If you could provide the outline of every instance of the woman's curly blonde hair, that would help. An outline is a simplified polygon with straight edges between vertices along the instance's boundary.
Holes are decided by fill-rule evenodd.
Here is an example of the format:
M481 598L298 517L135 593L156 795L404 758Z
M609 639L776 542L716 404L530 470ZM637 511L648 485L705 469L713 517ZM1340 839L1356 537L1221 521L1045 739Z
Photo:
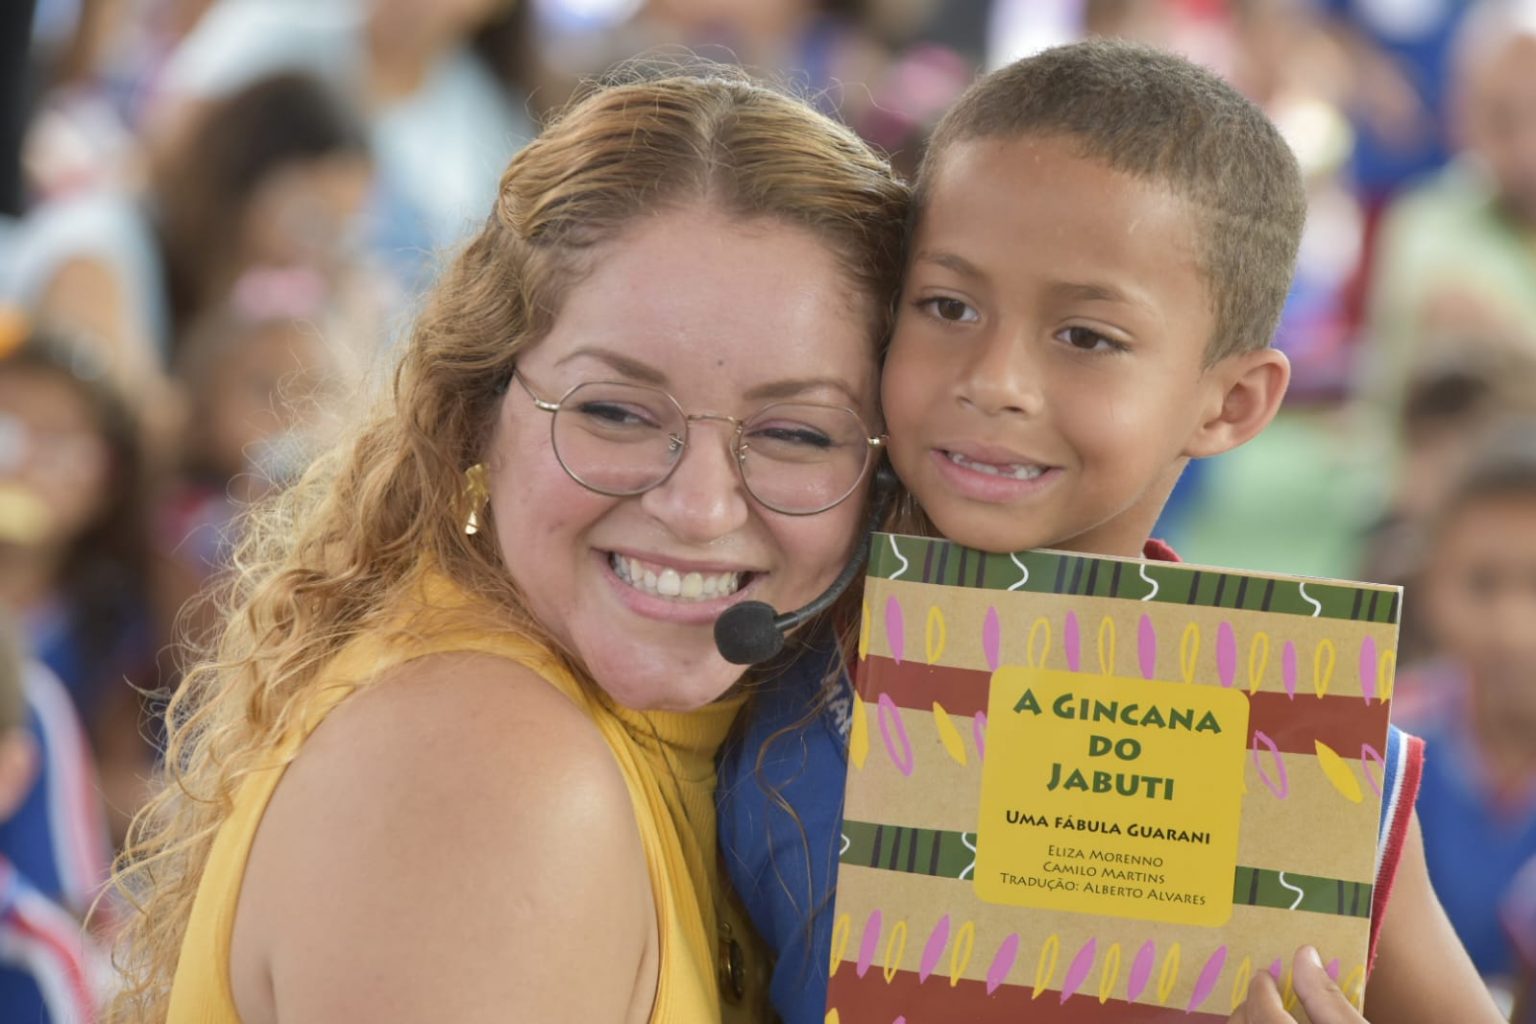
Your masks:
M117 945L123 985L108 1014L113 1021L163 1021L187 923L213 839L230 812L236 788L299 716L327 661L352 639L380 623L430 568L487 597L505 615L499 625L548 641L505 572L491 528L465 535L465 469L479 460L518 353L546 335L590 248L613 237L637 216L698 201L740 218L766 218L807 229L838 255L852 288L869 299L872 344L884 344L899 276L909 193L880 158L848 130L793 99L722 68L696 69L603 86L577 101L510 161L491 217L442 276L415 327L389 392L345 443L319 459L293 488L249 516L216 635L203 644L169 707L164 779L133 825L113 881L133 909Z

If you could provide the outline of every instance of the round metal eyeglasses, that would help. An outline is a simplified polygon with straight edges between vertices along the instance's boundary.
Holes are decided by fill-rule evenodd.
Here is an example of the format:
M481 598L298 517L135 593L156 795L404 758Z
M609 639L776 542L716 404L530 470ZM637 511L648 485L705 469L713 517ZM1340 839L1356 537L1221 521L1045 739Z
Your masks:
M744 420L717 413L686 414L674 397L660 388L617 381L602 380L579 383L554 402L539 397L518 370L512 373L537 408L551 414L551 441L557 461L574 480L594 492L616 497L637 495L664 483L678 467L688 445L691 424L716 420L734 427L729 447L746 490L762 506L786 515L812 515L834 507L853 494L886 438L871 434L855 410L841 406L796 402L771 403Z

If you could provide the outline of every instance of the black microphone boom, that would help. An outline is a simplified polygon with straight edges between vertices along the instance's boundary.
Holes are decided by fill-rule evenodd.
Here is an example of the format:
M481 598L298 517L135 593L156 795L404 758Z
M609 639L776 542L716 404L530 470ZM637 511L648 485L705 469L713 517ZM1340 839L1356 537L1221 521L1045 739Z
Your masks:
M769 604L759 601L746 601L727 609L714 623L714 636L718 651L728 662L745 666L759 664L772 658L782 650L788 632L832 604L852 583L861 571L869 552L873 534L883 522L890 502L898 486L894 473L883 464L877 471L870 515L855 553L829 587L808 604L791 612L779 614Z

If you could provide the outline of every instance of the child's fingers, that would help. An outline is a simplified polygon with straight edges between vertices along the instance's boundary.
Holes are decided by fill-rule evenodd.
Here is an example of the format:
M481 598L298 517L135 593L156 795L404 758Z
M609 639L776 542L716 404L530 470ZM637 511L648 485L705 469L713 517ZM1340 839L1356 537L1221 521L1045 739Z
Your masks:
M1297 995L1313 1024L1368 1024L1365 1019L1349 1002L1339 987L1327 973L1316 950L1309 946L1298 951L1293 962L1294 985Z
M1305 947L1296 954L1293 966L1295 990L1312 1024L1368 1024L1327 974L1315 950ZM1285 1009L1274 979L1266 972L1260 972L1254 976L1245 1002L1229 1020L1228 1024L1294 1024L1294 1019Z
M1285 1010L1273 978L1265 971L1260 971L1253 977L1245 1001L1230 1018L1228 1024L1294 1024L1294 1020Z

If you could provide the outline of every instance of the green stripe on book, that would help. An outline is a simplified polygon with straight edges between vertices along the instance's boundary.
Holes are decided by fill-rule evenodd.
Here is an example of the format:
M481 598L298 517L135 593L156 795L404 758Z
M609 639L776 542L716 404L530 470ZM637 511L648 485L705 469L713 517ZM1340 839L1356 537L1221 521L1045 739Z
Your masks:
M842 827L843 847L839 862L869 868L955 879L970 879L975 867L975 834L845 820ZM1287 910L1301 910L1341 916L1369 918L1373 887L1367 883L1243 866L1234 869L1233 904ZM1155 886L1155 881L1117 877L1109 880L1119 883L1128 881ZM1156 874L1155 869L1140 873Z
M1238 866L1234 881L1234 902L1247 905L1311 911L1318 913L1364 918L1369 918L1373 886L1367 883L1243 866Z
M861 866L948 878L968 877L975 860L975 836L971 833L913 828L847 820L843 824L844 848L839 861Z
M1054 593L1282 613L1307 617L1389 623L1395 623L1399 605L1396 592L1339 582L1285 580L1163 562L1133 563L1036 550L1015 555L976 553L942 540L876 533L868 570L871 577L980 589Z

